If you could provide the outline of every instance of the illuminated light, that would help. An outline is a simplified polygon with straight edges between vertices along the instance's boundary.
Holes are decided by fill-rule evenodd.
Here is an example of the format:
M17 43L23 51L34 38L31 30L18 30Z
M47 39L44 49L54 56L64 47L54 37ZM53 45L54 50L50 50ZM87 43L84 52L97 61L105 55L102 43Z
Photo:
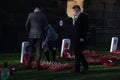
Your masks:
M81 8L82 13L83 11L83 4L84 0L69 0L67 3L67 14L68 16L73 18L72 9L73 6L75 5L79 5Z

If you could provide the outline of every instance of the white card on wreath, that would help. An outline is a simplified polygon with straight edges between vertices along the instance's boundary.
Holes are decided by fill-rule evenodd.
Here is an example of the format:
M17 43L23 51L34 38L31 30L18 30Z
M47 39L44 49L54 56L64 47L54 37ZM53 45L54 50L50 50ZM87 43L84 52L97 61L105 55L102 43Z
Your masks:
M25 53L27 53L26 47L27 48L29 46L29 42L22 42L21 55L20 63L23 63L23 57Z
M71 48L70 47L71 40L69 39L63 39L62 42L61 53L60 57L61 56L62 58L64 50Z
M118 42L118 37L112 37L111 45L110 50L110 52L112 52L116 50L117 50Z

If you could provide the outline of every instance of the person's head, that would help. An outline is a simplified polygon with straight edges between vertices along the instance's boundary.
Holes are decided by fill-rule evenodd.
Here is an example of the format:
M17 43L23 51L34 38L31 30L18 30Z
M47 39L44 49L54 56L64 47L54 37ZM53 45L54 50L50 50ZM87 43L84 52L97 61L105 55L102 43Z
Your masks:
M38 7L35 7L34 12L40 12L42 10Z
M72 7L73 11L73 15L76 16L80 11L81 13L81 9L79 5L76 5Z

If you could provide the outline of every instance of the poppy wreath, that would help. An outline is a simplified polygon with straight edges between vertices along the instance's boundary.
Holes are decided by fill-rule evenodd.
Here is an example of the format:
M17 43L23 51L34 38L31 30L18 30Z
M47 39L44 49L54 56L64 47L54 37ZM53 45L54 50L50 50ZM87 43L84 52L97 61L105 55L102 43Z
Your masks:
M25 53L23 57L23 63L21 64L27 65L27 64L29 53ZM36 61L35 60L35 59L32 55L32 62Z
M110 56L102 54L98 54L94 52L86 52L86 59L89 64L102 64L104 66L115 66L115 63L111 61L114 60L120 60L118 57L114 56Z
M111 53L115 54L119 54L120 56L120 50L116 50Z
M27 66L28 59L29 53L25 53L23 57L23 61L22 65ZM34 56L32 56L32 64L31 65L34 70L36 67L36 62ZM45 66L41 66L42 69L46 69L46 67Z
M73 67L71 65L66 63L66 64L55 65L51 65L48 69L53 70L60 70L67 69L71 69Z
M85 56L86 60L88 63L89 64L101 64L101 59L99 58L97 58L89 56Z
M41 62L40 68L44 69L57 70L69 69L73 67L71 65L66 63L67 64L63 64L58 62L48 62L45 61ZM25 53L23 57L23 61L22 65L26 66L27 64L29 54L27 52L26 55ZM32 57L32 64L31 65L33 69L36 68L36 62L34 57Z
M102 64L104 66L115 66L115 63L113 62L112 61L113 60L119 61L120 59L120 58L119 58L115 56L111 56L102 54L98 54L94 51L90 52L91 51L87 51L86 53L85 51L85 56L86 60L88 63L89 64ZM71 55L73 55L71 51L66 49L65 51L64 49L63 57L58 56L55 58L61 58L67 60L74 60L74 57L70 58L69 56L68 58L68 53L71 53L69 55L73 56ZM111 59L111 62L108 61L110 61Z
M63 53L63 56L59 58L61 58L67 60L74 60L75 58L73 55L72 51L68 50L70 49L65 49Z
M54 71L58 70L69 69L73 67L71 65L67 63L63 64L59 62L51 62L43 61L41 64L41 66L47 69L52 70L56 70Z
M115 63L110 60L102 60L102 65L107 67L108 66L115 66Z
M10 74L12 74L15 69L11 66L8 66L9 71L10 69ZM4 68L2 67L0 67L0 74Z
M104 59L106 59L111 60L109 59L119 60L119 58L115 56L111 56L102 54L98 54L94 52L86 52L86 55L93 57L98 57Z

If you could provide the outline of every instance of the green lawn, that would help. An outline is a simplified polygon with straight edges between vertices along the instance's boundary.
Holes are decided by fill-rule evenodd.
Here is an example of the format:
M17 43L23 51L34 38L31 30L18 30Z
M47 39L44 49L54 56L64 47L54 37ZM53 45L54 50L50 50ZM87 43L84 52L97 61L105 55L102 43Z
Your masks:
M20 60L20 53L0 53L0 65L4 64L3 63L3 62L8 61L10 65L14 65L12 66L16 67L16 70L11 77L11 80L120 80L120 65L118 64L117 66L113 67L105 67L101 65L89 65L90 69L89 73L84 75L80 74L71 73L69 72L70 70L55 71L47 70L38 71L34 70L28 70L23 67L18 65L18 64ZM109 51L109 47L105 46L98 46L94 48L89 48L89 50L94 50L98 52L99 53L111 55L112 55L114 54L110 54ZM66 62L67 62L73 65L74 63L74 61L67 61L61 60L59 61ZM116 54L115 56L117 56Z

